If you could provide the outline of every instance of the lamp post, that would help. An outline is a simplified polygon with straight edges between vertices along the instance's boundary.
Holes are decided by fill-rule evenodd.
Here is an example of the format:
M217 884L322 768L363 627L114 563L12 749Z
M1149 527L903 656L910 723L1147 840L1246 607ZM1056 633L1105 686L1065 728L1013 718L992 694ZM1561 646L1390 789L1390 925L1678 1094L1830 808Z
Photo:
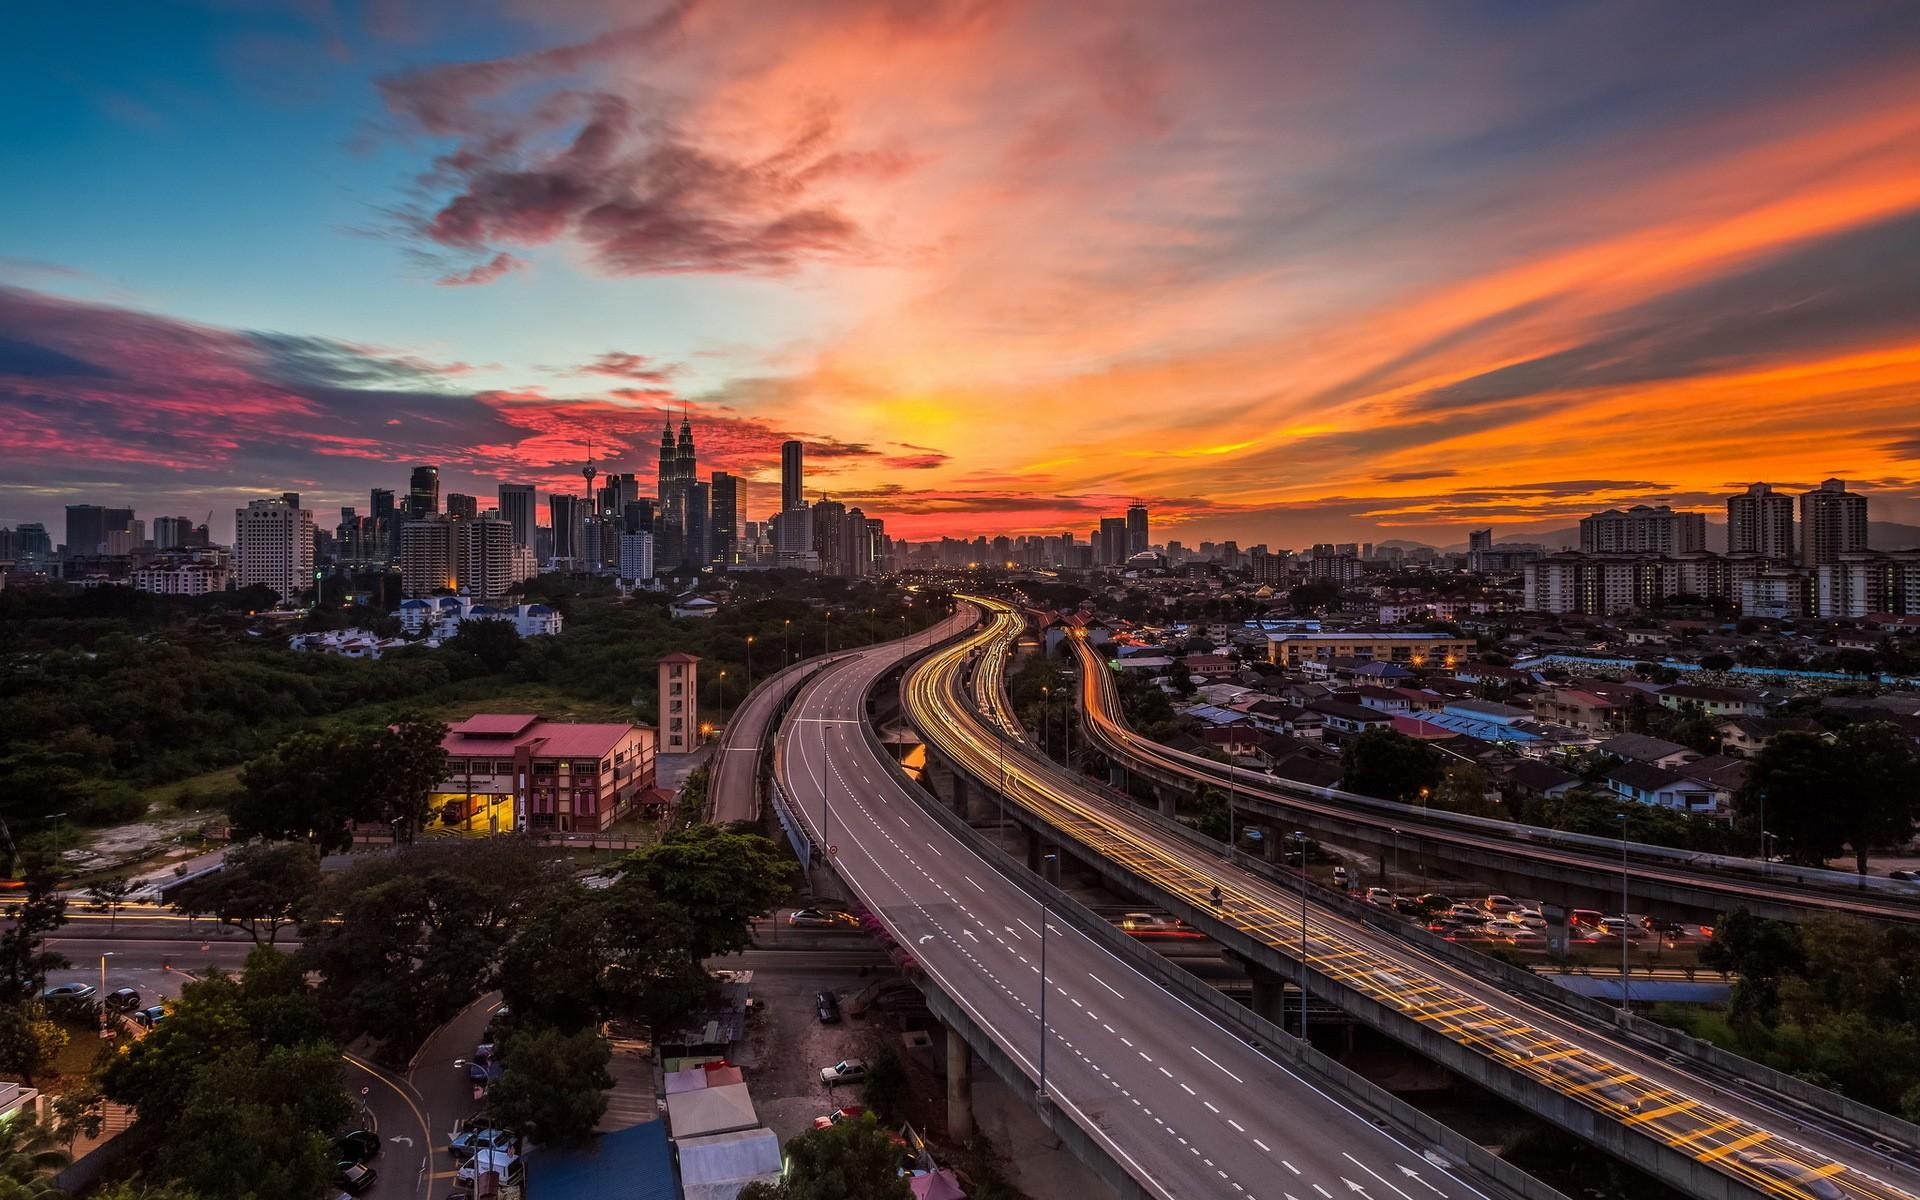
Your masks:
M831 655L831 609L824 610L825 630L825 653Z
M1050 696L1051 690L1050 686L1042 685L1043 695L1043 754L1050 756Z
M1300 854L1300 1037L1303 1044L1308 1042L1308 988L1309 948L1307 926L1308 896L1307 861L1307 839L1303 831L1295 830L1292 835L1298 845Z
M1046 964L1047 931L1049 920L1049 907L1046 894L1043 889L1040 894L1041 901L1039 1039L1039 1081L1037 1098L1044 1102L1048 1099L1046 1080L1046 1055L1047 1035L1046 1012L1047 983ZM1057 853L1048 853L1042 856L1042 885L1046 884L1047 864L1057 861Z
M724 727L726 723L726 707L725 684L727 676L727 671L723 669L718 672L719 725Z
M791 619L783 619L783 653L782 666L788 665L789 660L789 643Z
M1621 1013L1623 1017L1630 1013L1629 956L1630 939L1628 933L1629 876L1627 830L1628 813L1617 813L1620 824L1621 856L1621 926L1620 930L1622 975L1621 982Z
M754 635L750 634L745 638L746 650L746 688L750 692L752 688L752 649L755 639Z
M100 976L99 993L101 1038L108 1037L107 980L107 959L115 953L109 950L100 954Z

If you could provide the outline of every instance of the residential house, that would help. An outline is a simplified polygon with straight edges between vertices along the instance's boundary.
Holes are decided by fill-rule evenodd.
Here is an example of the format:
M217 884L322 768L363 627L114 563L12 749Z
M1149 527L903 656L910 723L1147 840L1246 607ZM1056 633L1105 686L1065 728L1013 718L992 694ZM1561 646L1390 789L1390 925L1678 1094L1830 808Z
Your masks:
M1596 746L1599 751L1629 761L1649 764L1671 770L1703 757L1700 753L1686 746L1646 735L1626 733L1613 736Z
M1533 712L1540 719L1592 732L1607 732L1618 728L1623 716L1623 707L1608 699L1590 692L1568 687L1550 689L1532 697Z
M1583 782L1578 775L1537 759L1520 759L1503 772L1508 782L1517 792L1543 798L1556 798L1574 790Z
M1388 714L1351 702L1329 698L1316 701L1306 707L1311 711L1320 714L1324 719L1323 733L1337 740L1375 728L1392 728L1395 718Z
M1763 717L1737 717L1720 722L1717 728L1723 748L1729 755L1748 756L1756 754L1776 736L1785 731L1821 733L1822 728L1816 720L1806 717L1773 718Z
M1694 779L1687 775L1646 762L1624 762L1607 773L1606 784L1614 794L1636 802L1690 813L1720 817L1728 815L1731 792L1710 782Z
M1766 715L1767 705L1764 699L1756 693L1747 690L1688 684L1674 684L1661 689L1657 698L1660 706L1677 710L1695 705L1709 717L1757 717Z

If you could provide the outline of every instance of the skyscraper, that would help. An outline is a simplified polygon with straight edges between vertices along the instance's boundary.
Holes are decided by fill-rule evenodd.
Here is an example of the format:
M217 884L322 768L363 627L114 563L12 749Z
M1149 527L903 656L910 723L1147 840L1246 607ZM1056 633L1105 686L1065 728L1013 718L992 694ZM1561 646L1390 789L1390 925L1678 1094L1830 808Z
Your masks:
M1697 552L1705 548L1705 521L1703 513L1677 512L1669 506L1636 505L1626 510L1611 509L1580 519L1581 550L1586 553L1650 553L1669 554Z
M681 488L683 515L683 555L681 565L698 569L707 565L712 559L710 535L711 500L709 483L689 479Z
M724 567L737 563L741 505L740 500L740 479L728 472L717 471L712 474L709 492L710 514L708 525L709 555L711 561Z
M458 519L472 519L478 517L478 502L475 496L456 493L452 493L447 496L447 516Z
M236 510L236 536L232 571L235 587L244 588L258 584L271 588L286 605L312 586L314 554L314 527L311 512L289 506L283 498L254 500L244 508Z
M1769 483L1757 482L1750 485L1745 492L1727 497L1728 552L1757 554L1782 561L1791 561L1795 552L1793 500L1789 495L1775 493Z
M535 486L531 484L503 484L498 486L498 505L501 516L512 525L515 543L532 549L533 543L537 500Z
M1834 563L1840 554L1868 549L1868 503L1866 497L1846 490L1845 481L1828 478L1818 488L1801 496L1801 566L1811 568Z
M184 548L188 543L194 530L191 518L180 516L156 517L154 524L154 545L156 550L168 550Z
M1099 561L1104 565L1121 565L1127 558L1128 532L1125 518L1110 517L1101 519L1100 526L1095 535L1097 540Z
M423 518L407 520L401 524L397 557L401 569L404 597L422 597L456 589L457 583L454 542L455 523L437 513Z
M804 484L803 473L804 443L798 440L788 440L781 445L781 510L786 511L798 509L804 505Z
M89 504L66 505L66 534L65 555L70 556L91 556L101 553L110 533L131 531L135 518L134 509L118 509Z
M406 508L407 515L416 519L439 512L440 483L437 465L416 465L411 472Z
M1148 511L1143 502L1135 502L1126 511L1125 517L1126 531L1126 548L1128 556L1146 552L1150 546L1150 537Z
M1490 528L1469 531L1469 537L1468 550L1470 555L1490 551L1494 546L1492 529Z
M846 508L840 503L823 497L812 505L812 521L813 549L822 570L830 574L845 574L843 549L846 527Z
M551 558L577 566L581 551L585 505L580 497L565 493L556 492L549 495L551 533L553 542Z

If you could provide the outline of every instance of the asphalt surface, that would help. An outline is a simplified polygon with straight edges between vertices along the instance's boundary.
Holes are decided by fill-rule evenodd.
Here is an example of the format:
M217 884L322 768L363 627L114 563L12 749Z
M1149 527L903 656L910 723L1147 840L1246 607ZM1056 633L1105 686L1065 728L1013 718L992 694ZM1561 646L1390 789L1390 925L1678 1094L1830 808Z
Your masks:
M1126 725L1119 704L1117 690L1097 651L1083 639L1072 638L1082 681L1080 709L1089 738L1107 754L1224 787L1228 781L1245 796L1320 814L1332 814L1357 825L1414 834L1431 843L1435 854L1444 855L1447 846L1469 847L1551 866L1578 869L1610 881L1618 876L1619 858L1486 833L1477 833L1418 817L1418 813L1373 798L1326 788L1280 782L1260 772L1172 749L1137 734ZM1898 922L1920 922L1920 903L1879 893L1822 889L1775 881L1742 878L1708 870L1689 870L1658 859L1644 858L1634 862L1635 877L1689 888L1717 897L1729 912L1745 900L1768 900L1806 908Z
M1341 913L1313 905L1306 921L1307 951L1314 969L1397 1011L1654 1139L1727 1173L1752 1189L1783 1197L1811 1197L1808 1188L1770 1176L1758 1163L1792 1163L1802 1182L1823 1181L1847 1197L1906 1200L1919 1193L1910 1170L1833 1131L1807 1127L1800 1116L1750 1088L1725 1087L1616 1039L1610 1030L1598 1030L1375 931ZM1166 890L1205 905L1209 887L1220 886L1222 919L1284 954L1297 957L1302 937L1299 894L1236 867L1151 823L1063 769L1002 747L986 721L973 714L958 679L968 655L1015 636L1024 621L1000 601L982 601L995 617L978 635L935 654L908 675L902 692L905 709L940 750L984 777L1002 774L1010 801L1024 805L1077 840ZM996 660L990 652L980 661L990 670ZM975 701L983 694L977 672Z
M1037 1082L1042 1058L1040 1010L1046 1006L1045 1081L1061 1120L1075 1121L1155 1197L1252 1197L1262 1200L1465 1198L1486 1194L1428 1162L1414 1149L1245 1044L1066 924L1045 922L1045 998L1041 972L1043 917L1028 897L929 817L888 765L878 760L862 734L863 697L903 651L890 644L861 651L829 668L804 688L780 735L779 773L788 792L832 854L842 875L926 970Z

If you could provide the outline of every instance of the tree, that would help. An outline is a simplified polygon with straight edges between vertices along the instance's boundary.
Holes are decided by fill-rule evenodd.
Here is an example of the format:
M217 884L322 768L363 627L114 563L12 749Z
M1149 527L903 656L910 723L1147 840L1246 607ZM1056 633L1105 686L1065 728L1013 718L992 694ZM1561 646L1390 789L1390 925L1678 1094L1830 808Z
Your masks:
M471 659L476 669L469 671L455 670L460 675L504 674L522 660L525 644L513 622L509 620L476 620L461 621L455 636L442 644L443 652Z
M66 900L56 890L56 880L50 860L38 859L28 865L24 901L13 911L13 925L0 933L0 1004L18 1004L29 998L36 998L44 987L47 972L68 966L70 961L62 955L45 949L45 936L64 923Z
M1730 1005L1730 1018L1737 1023L1757 1021L1769 1024L1778 1010L1781 980L1805 970L1806 956L1799 929L1788 923L1757 917L1743 908L1727 915L1716 927L1711 942L1699 953L1702 965L1738 976Z
M606 1069L612 1053L605 1040L592 1028L569 1034L549 1029L511 1034L498 1050L507 1069L489 1089L488 1108L495 1119L543 1146L577 1144L589 1138L607 1106L607 1093L614 1081Z
M62 1150L51 1125L41 1121L22 1117L0 1123L0 1195L9 1200L27 1200L40 1197L51 1199L64 1196L54 1184L53 1175L68 1164L70 1156Z
M110 917L110 934L117 927L117 911L138 887L131 878L121 877L103 880L89 887L86 894L96 904L106 908Z
M1858 873L1866 875L1868 854L1873 847L1903 842L1912 836L1920 809L1920 756L1907 734L1898 726L1885 720L1848 725L1835 735L1833 750L1841 769L1834 791L1840 831L1855 853Z
M0 1006L0 1071L19 1078L30 1085L68 1042L70 1036L63 1027L49 1018L42 1003L36 1000Z
M777 1184L751 1184L740 1193L740 1200L910 1200L912 1192L905 1178L898 1173L899 1149L889 1134L869 1116L806 1133L786 1143L787 1173Z
M373 795L383 819L403 821L410 832L419 829L428 816L432 791L447 777L449 756L442 746L448 728L444 723L412 715L373 733L368 747L375 781Z
M890 1123L896 1123L905 1119L908 1096L908 1075L898 1055L889 1050L868 1057L869 1073L863 1085L862 1097L866 1105L877 1117Z
M302 840L312 842L322 854L351 848L350 822L374 816L370 803L366 736L360 732L336 731L296 733L285 739L272 751L248 763L240 775L242 789L231 797L229 811L235 839Z
M1736 665L1735 661L1731 656L1721 653L1704 655L1700 661L1701 668L1709 671L1722 672L1729 671Z
M318 855L313 847L300 842L247 844L228 849L220 870L180 886L173 894L172 907L190 917L211 916L221 924L244 930L256 944L274 945L281 930L299 921L320 887L321 877Z
M1427 743L1384 729L1370 729L1348 740L1343 751L1343 789L1379 798L1410 803L1431 795L1441 782L1442 769L1437 753Z
M750 921L765 913L789 893L791 886L791 863L772 842L759 834L738 832L712 825L701 825L674 832L660 842L629 854L622 869L638 878L659 901L674 911L689 954L698 959L738 952L751 943Z
M198 1068L184 1108L170 1120L157 1157L160 1170L192 1191L209 1196L321 1196L333 1179L336 1165L330 1136L350 1119L354 1110L340 1083L338 1050L329 1043L320 1042L262 1050L250 1045Z
M1288 604L1294 612L1301 615L1311 615L1322 610L1336 606L1341 599L1342 591L1339 585L1329 580L1317 580L1295 586L1288 591Z
M1842 764L1837 761L1834 744L1819 734L1791 731L1776 735L1756 754L1744 785L1736 795L1736 819L1759 834L1764 813L1764 829L1775 836L1784 855L1802 865L1818 866L1839 853L1847 837L1841 802L1837 803Z
M597 892L570 882L548 897L519 924L501 959L495 981L516 1020L569 1033L594 1025L609 1009L605 982L610 953L608 942L609 906Z

